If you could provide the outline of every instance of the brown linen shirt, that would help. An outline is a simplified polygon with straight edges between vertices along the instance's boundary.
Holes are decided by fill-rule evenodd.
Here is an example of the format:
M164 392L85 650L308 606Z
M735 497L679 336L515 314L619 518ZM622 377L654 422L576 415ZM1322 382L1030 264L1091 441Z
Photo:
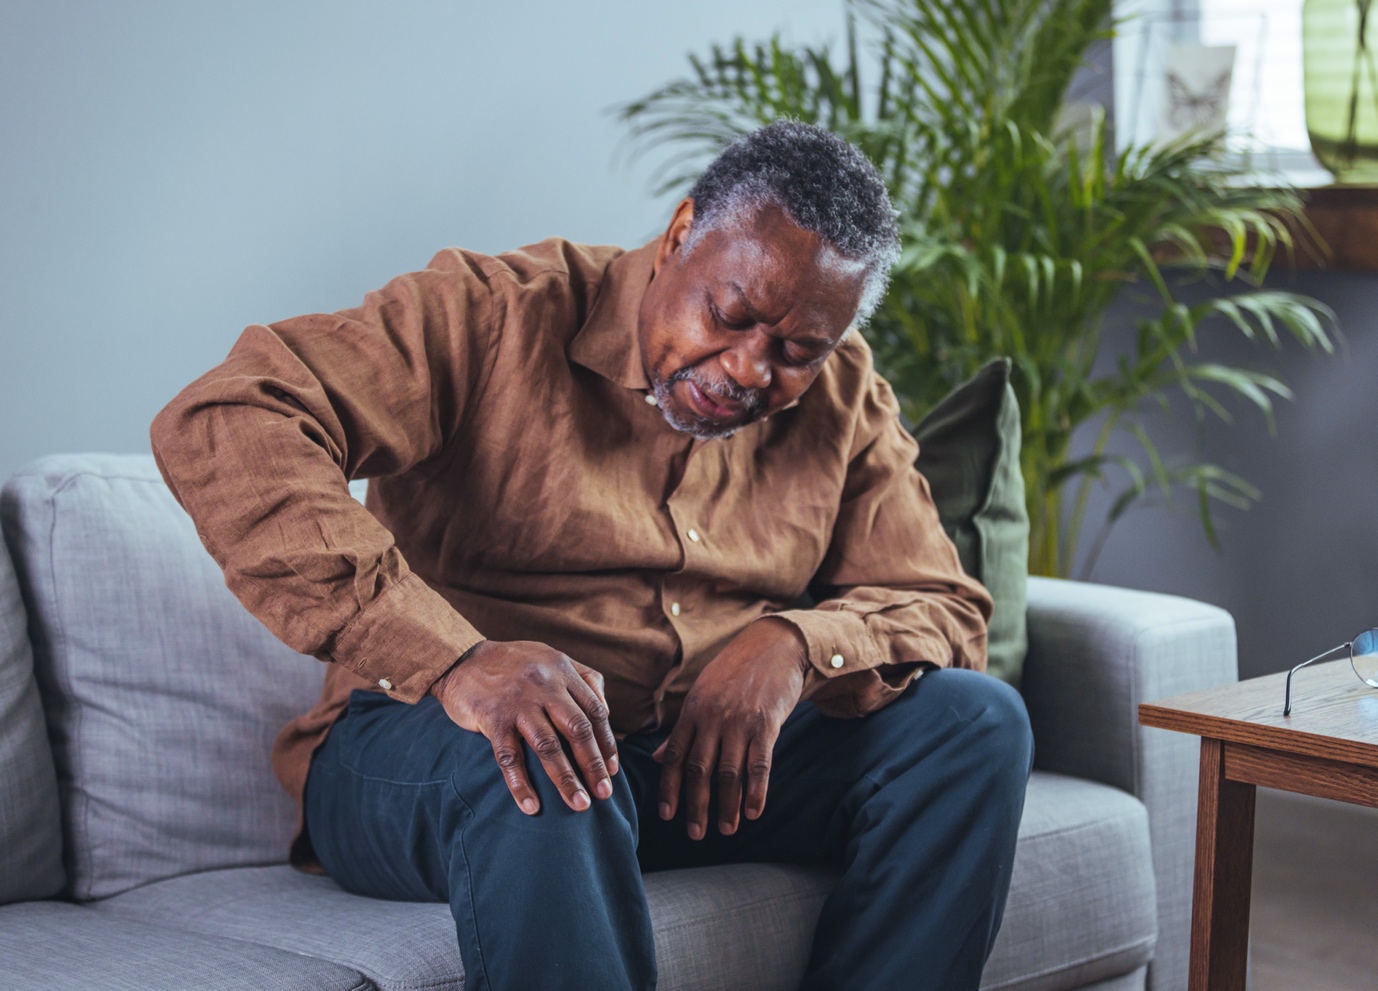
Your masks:
M984 668L989 594L963 572L915 462L917 446L898 421L896 400L855 332L827 359L817 380L796 404L723 440L699 441L672 429L652 403L636 334L638 307L650 278L655 243L630 252L550 240L495 257L451 249L437 255L426 270L395 279L358 308L248 327L223 363L188 386L155 419L150 436L160 470L242 603L292 649L330 662L320 702L281 731L272 758L283 787L300 803L311 756L358 687L414 703L466 650L482 639L543 641L603 673L613 729L622 735L672 722L697 675L728 641L758 617L777 614L795 625L809 646L805 693L827 714L857 717L889 703L924 665ZM365 508L349 496L347 480L370 478ZM807 588L820 600L814 609L790 608Z

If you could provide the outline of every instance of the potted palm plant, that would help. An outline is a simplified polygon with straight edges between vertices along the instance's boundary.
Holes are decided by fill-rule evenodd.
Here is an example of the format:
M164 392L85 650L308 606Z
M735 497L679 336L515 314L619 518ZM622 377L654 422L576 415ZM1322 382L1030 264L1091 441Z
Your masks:
M1115 485L1106 527L1146 492L1193 492L1208 540L1217 543L1212 504L1247 506L1259 493L1246 481L1207 461L1173 462L1161 457L1144 425L1145 414L1179 396L1196 417L1227 416L1230 399L1245 401L1271 418L1273 399L1291 395L1283 382L1264 373L1198 359L1197 336L1229 328L1277 347L1287 334L1309 348L1331 350L1335 317L1315 300L1262 287L1277 251L1293 252L1292 230L1305 229L1299 196L1290 189L1248 184L1213 136L1168 146L1115 149L1104 114L1095 109L1081 127L1060 127L1069 83L1093 43L1110 36L1111 0L851 0L845 49L739 40L691 58L689 74L619 109L639 147L669 146L675 153L657 177L661 190L683 187L711 156L744 132L784 116L826 126L861 147L886 177L906 239L889 294L864 333L912 422L991 357L1009 355L1023 419L1021 461L1031 528L1030 571L1067 576L1076 562L1092 484ZM1131 351L1108 369L1099 361L1106 311L1127 286L1153 293L1160 303L1138 319ZM1186 280L1214 279L1215 292L1181 297ZM1073 438L1083 426L1097 431L1089 450L1074 451ZM1111 440L1131 436L1142 456L1117 454Z

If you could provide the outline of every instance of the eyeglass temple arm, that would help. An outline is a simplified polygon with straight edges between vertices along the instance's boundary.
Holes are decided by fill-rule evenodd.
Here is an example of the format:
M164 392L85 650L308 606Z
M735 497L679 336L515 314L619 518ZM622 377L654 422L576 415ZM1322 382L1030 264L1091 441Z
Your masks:
M1286 681L1285 702L1283 716L1289 716L1291 711L1290 690L1292 676L1299 670L1340 650L1351 646L1350 641L1336 646L1296 666L1289 670Z

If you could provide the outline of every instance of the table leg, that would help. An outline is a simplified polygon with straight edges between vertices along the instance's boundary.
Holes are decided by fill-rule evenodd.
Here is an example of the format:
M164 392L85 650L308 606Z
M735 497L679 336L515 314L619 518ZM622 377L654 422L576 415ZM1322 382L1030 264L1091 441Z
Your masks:
M1201 753L1189 989L1193 991L1244 991L1247 965L1256 786L1225 779L1224 745L1221 740L1202 738Z

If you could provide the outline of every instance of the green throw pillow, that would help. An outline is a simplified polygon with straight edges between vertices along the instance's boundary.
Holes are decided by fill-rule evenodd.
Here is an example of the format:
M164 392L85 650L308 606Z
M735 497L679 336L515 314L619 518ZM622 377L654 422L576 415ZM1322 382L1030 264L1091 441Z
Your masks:
M995 599L988 640L988 672L1017 687L1027 647L1026 598L1029 528L1020 463L1021 422L1017 400L1009 383L1011 363L1007 357L992 361L941 400L913 431L921 449L915 466L927 478L945 530L954 542L964 569L984 584Z

